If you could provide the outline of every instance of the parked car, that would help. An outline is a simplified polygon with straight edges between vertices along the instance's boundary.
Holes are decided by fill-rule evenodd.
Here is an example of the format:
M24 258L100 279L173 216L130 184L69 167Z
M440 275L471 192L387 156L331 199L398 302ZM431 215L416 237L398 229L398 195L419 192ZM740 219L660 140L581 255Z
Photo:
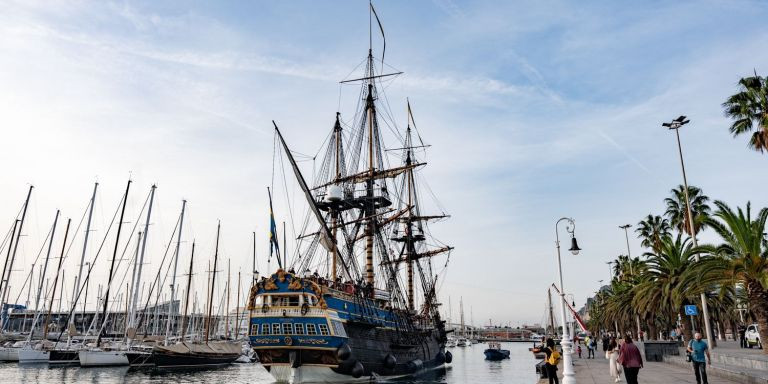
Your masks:
M762 342L760 339L758 324L754 323L756 324L749 325L746 330L745 335L746 342L748 347L751 348L754 346L758 346L758 348L762 348Z

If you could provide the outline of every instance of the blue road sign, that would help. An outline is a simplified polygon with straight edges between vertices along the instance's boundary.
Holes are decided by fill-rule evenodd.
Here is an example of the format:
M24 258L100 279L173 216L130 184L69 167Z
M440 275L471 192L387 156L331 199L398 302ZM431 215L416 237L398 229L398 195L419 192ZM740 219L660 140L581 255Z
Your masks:
M685 313L686 315L691 316L697 316L698 314L697 306L693 305L685 305L684 307Z

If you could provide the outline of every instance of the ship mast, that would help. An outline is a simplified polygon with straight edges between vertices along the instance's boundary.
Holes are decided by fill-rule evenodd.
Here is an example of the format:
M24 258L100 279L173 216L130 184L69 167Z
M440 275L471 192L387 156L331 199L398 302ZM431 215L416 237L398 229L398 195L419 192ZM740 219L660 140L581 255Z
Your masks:
M218 251L220 232L220 220L217 227L217 232L215 250L214 259L210 289L210 294L208 308L208 314L206 319L205 328L205 339L206 345L209 341L210 327L211 317L215 285L216 267L217 267Z
M182 343L185 339L185 338L189 324L188 311L189 303L189 299L191 287L192 270L194 255L195 245L195 241L193 240L188 276L187 283L187 287L185 295L185 301L183 323L181 337Z
M336 121L334 127L335 151L335 180L339 180L341 177L341 133L342 129L340 124L339 117L340 113L336 112ZM331 241L336 243L337 235L338 210L334 209L331 212L332 222ZM337 261L338 255L336 246L331 249L332 262L331 281L335 282L337 275Z
M132 181L128 180L123 199L123 204L121 208L121 213L119 218L114 250L110 268L108 282L107 280L106 292L103 299L104 299L101 317L104 320L97 339L96 346L100 347L100 342L105 331L107 318L107 310L108 306L110 289L114 273L114 267L119 247L119 242L127 201L129 191Z

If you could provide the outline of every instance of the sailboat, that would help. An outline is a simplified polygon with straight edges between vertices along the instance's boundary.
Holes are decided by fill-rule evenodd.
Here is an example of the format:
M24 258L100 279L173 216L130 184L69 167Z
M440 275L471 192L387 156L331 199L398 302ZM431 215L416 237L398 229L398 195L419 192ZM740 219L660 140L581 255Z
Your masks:
M121 231L128 199L128 195L132 181L128 180L125 192L123 196L121 211L116 234L115 245L112 257L105 293L102 299L103 305L101 315L102 322L95 345L78 351L78 356L81 367L108 366L125 366L130 364L125 352L125 347L123 343L115 342L102 342L103 337L108 320L107 313L110 289L113 281L115 265L118 250Z
M211 341L209 337L212 319L211 315L213 304L216 270L218 258L220 227L220 222L217 229L216 243L208 307L208 314L205 327L205 337L203 342L188 342L183 339L177 343L155 346L152 352L154 363L157 368L165 369L214 368L229 365L240 357L242 347L239 342L227 341ZM185 310L188 306L190 282L188 282ZM191 280L192 259L190 260L190 270L189 275ZM184 328L182 335L187 332ZM194 245L192 256L194 258Z
M402 165L385 167L382 121L379 81L397 74L377 74L370 46L364 76L347 82L361 82L362 100L354 131L349 134L350 142L344 142L339 112L337 113L321 169L311 188L306 182L277 124L273 122L280 149L289 162L309 208L308 227L299 237L303 241L289 265L285 253L281 261L273 215L271 219L271 248L277 253L278 269L259 280L252 288L248 303L251 314L250 341L262 364L278 382L343 382L375 378L386 379L416 375L442 368L453 359L451 353L445 351L446 337L445 321L441 319L437 297L437 276L432 268L431 257L449 254L451 246L431 247L436 242L427 228L427 222L446 218L445 214L431 215L423 213L414 171L424 166L416 157L426 146L413 140L415 125L409 106L407 127L399 143L391 147L401 152ZM309 273L317 267L324 273ZM371 5L370 13L378 19Z

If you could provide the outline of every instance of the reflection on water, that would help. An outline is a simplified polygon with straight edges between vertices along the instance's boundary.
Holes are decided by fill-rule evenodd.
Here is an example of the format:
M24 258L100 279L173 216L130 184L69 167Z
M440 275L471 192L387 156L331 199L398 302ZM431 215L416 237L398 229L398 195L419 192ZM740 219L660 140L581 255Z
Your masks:
M87 383L165 383L169 382L210 384L273 383L272 377L259 364L233 365L223 369L202 371L163 372L130 370L126 367L104 368L55 367L50 368L46 365L27 365L21 366L15 363L0 363L0 383L59 383L64 384ZM457 347L449 349L454 355L453 361L446 370L436 372L431 376L397 382L404 383L433 384L438 383L465 383L476 384L487 383L530 384L537 383L534 366L535 361L528 349L533 343L502 343L502 348L511 350L511 358L503 361L485 361L483 353L487 344L478 344L468 347Z

